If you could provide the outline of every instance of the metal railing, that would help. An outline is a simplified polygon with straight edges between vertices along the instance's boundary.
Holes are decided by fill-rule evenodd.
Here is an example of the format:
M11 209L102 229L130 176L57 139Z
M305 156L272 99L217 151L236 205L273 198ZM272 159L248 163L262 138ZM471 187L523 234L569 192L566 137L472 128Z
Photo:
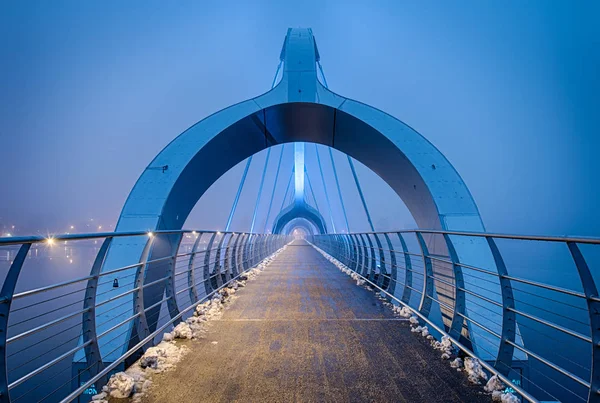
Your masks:
M427 230L320 235L310 237L311 242L361 276L368 284L397 305L410 307L423 323L443 335L449 336L462 355L476 357L488 371L499 376L510 389L532 403L541 400L600 402L600 301L595 280L600 262L600 239L565 237L531 236Z
M0 295L0 402L58 401L89 400L107 380L111 373L125 368L139 357L144 350L158 340L166 330L192 314L195 307L290 241L287 236L227 232L178 230L173 231L72 234L48 237L22 237L0 238L0 273L5 274ZM142 253L133 261L125 261L121 258L117 267L110 266L111 247L115 247L115 241L143 245Z

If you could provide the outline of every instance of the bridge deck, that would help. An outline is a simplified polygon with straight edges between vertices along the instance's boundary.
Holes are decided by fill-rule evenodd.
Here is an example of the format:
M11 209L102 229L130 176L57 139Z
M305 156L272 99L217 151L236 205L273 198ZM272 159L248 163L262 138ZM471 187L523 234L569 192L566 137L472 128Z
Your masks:
M301 241L295 241L271 263L263 273L238 293L240 297L224 314L222 319L214 322L205 340L193 342L193 349L173 371L155 377L151 393L145 400L151 402L183 402L198 401L221 402L237 401L268 402L364 402L458 402L489 401L489 397L480 395L480 387L469 386L464 375L451 368L422 338L411 333L407 322L394 317L371 293L355 285L351 279L336 268L311 246Z

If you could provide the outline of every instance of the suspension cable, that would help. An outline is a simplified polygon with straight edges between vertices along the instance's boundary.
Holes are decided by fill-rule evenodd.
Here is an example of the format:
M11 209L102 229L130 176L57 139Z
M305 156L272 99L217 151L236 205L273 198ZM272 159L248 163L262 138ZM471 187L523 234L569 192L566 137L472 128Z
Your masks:
M252 160L252 156L250 156L247 161L242 177L240 181L240 184L231 209L225 229L225 231L229 231L232 220L243 188L246 178Z
M327 187L325 181L323 172L317 144L315 144L315 150L317 158L319 170L322 181L324 191L327 204L329 210L333 233L336 233L335 225L333 216L333 212L331 208L331 205L330 200L328 194Z
M372 232L375 232L374 226L369 212L367 206L361 187L359 181L352 159L348 154L347 158L354 178L356 186L362 202L368 221Z
M333 169L335 179L338 193L341 204L342 209L348 233L350 232L348 219L346 211L344 204L340 186L333 156L333 154L330 147L329 149L329 153Z
M267 214L265 221L263 233L266 233L267 229L268 222L270 215L271 210L276 189L283 155L284 153L285 145L286 144L282 145L281 151L278 163L275 177L272 191L269 203Z
M256 219L257 213L261 198L264 183L271 151L271 148L268 148L264 166L260 183L257 197L253 214L250 229L250 233L253 233Z

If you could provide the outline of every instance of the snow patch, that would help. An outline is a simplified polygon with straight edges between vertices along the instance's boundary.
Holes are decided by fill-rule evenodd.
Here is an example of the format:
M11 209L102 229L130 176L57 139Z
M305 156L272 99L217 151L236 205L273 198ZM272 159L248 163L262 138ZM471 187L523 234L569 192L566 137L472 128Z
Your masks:
M463 361L461 358L457 357L452 361L450 363L451 367L454 368L460 369L463 365Z
M135 382L133 377L129 375L124 372L118 372L112 376L106 386L108 395L114 398L128 398L132 393L134 388Z
M445 360L449 359L456 352L449 337L444 335L440 341L432 341L431 345L433 348L442 352L441 358Z
M185 322L180 322L174 329L172 333L174 337L174 338L185 339L190 339L194 336L193 335L192 331L189 325Z
M489 379L484 387L484 391L491 393L495 391L500 391L504 389L505 387L503 383L497 376L496 374Z
M197 305L193 313L186 321L180 323L170 332L164 333L161 341L158 345L148 348L141 358L124 372L113 374L100 393L91 398L96 403L108 403L107 398L111 397L121 399L131 397L132 403L139 403L152 385L151 376L156 373L160 373L172 369L190 349L185 346L177 347L175 339L193 339L202 338L206 332L205 323L221 318L223 305L231 301L238 288L244 287L247 281L253 279L280 253L287 247L285 246L261 262L254 268L233 281L226 287L215 293L211 299ZM217 344L216 340L211 344Z
M464 360L465 371L467 372L468 378L470 382L476 384L481 384L480 380L487 380L487 376L484 371L478 359L469 357Z
M417 326L411 328L411 332L415 333L419 333L422 335L420 336L426 337L430 334L429 333L427 326Z
M402 307L398 306L393 306L392 310L397 314L402 317L407 318L409 318L414 315L411 309L405 306Z
M503 393L500 391L495 391L493 392L492 393L492 401L496 402L507 403L520 403L520 399L515 395L511 393Z

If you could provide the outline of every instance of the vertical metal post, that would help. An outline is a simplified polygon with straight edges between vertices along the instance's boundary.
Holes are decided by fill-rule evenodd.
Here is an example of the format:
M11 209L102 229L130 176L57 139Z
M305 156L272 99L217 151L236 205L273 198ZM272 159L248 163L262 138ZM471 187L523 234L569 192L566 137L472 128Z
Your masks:
M364 234L367 239L368 243L368 247L370 251L370 268L368 272L368 277L370 281L374 282L375 278L376 270L376 261L375 252L372 240L370 234Z
M405 261L405 274L403 294L401 299L404 303L409 304L411 295L411 288L408 288L413 286L412 281L412 268L411 257L408 250L406 243L402 234L397 232L402 247Z
M250 267L250 263L249 259L251 244L253 240L254 236L254 234L249 234L244 247L244 251L242 261L243 259L243 271L247 271Z
M205 286L205 290L206 296L212 292L213 288L212 280L210 270L210 258L212 251L213 244L217 233L213 233L210 238L205 251L203 273L203 281Z
M449 234L442 234L446 243L450 259L451 259L454 276L454 286L455 296L453 314L450 328L448 334L456 340L460 339L464 322L464 318L466 303L466 299L464 289L464 280L459 258Z
M214 264L214 275L213 286L215 289L221 287L223 284L222 272L221 259L221 254L223 247L224 241L228 234L229 233L222 233L217 247Z
M395 289L397 281L397 267L396 252L394 248L388 233L384 233L384 238L385 236L387 246L390 254L390 277L386 288L385 283L383 288L392 295L395 295Z
M354 271L360 274L361 272L362 258L363 260L362 253L362 246L359 240L358 235L354 234L350 235L353 237L355 242L354 243L356 252L355 256L354 267Z
M189 295L190 301L192 304L196 303L199 299L195 278L194 260L197 253L197 249L199 245L201 238L203 234L202 232L198 233L195 241L193 245L188 265L188 279Z
M103 263L110 244L113 238L108 236L103 242L96 256L90 272L90 278L87 283L84 301L84 311L82 325L82 343L85 344L91 342L84 347L87 367L91 377L95 376L104 369L104 365L98 344L96 322L96 300L98 280ZM99 386L103 386L106 382L106 376L98 381Z
M236 276L244 271L244 251L246 247L246 243L248 238L248 234L242 234L242 239L240 240L240 244L238 248L237 255L235 258L235 266Z
M136 271L134 286L136 290L134 293L133 306L134 311L137 315L135 322L135 328L137 332L137 337L141 340L145 339L150 333L145 311L144 300L144 281L148 258L152 249L155 236L151 235L148 239L144 248L139 262L140 264ZM145 350L145 346L141 349Z
M508 273L504 261L495 241L492 237L486 237L489 246L498 272L500 285L503 310L502 317L502 339L499 345L499 349L494 368L505 376L510 372L512 365L512 361L514 350L513 344L516 338L516 316L514 312L515 306L511 282L507 277Z
M343 213L347 230L348 234L350 232L348 219L340 187L336 168L331 148L328 149L332 165L338 193Z
M0 402L10 402L8 387L7 353L6 346L10 309L15 289L23 264L28 254L31 244L27 243L21 245L17 254L11 265L5 278L0 293L0 372Z
M369 265L369 254L366 242L365 241L363 234L359 234L359 237L363 252L363 256L362 254L363 259L361 263L361 270L359 273L365 277L368 277Z
M239 273L238 269L239 255L239 249L240 241L244 238L244 234L242 233L238 233L237 236L236 240L234 244L231 259L231 270L230 268L232 278L236 278Z
M427 246L421 233L417 231L416 234L422 253L423 263L424 266L423 271L423 286L421 298L418 309L425 317L428 317L431 309L433 294L433 276L432 265Z
M592 343L592 361L590 381L590 388L588 396L588 402L593 403L600 402L600 302L598 302L598 290L593 277L585 259L577 244L573 242L566 242L579 274L588 307L588 311Z
M385 255L379 235L375 232L374 236L379 253L380 261L380 271L378 280L377 285L386 290L389 283L389 276L387 272L385 259ZM390 253L391 255L391 250Z
M175 272L177 256L180 245L183 235L183 233L178 233L180 234L173 235L175 244L175 246L173 250L173 254L169 262L167 274L169 278L168 278L165 289L165 293L167 300L167 306L171 318L177 317L180 313L176 299L175 280ZM175 326L180 323L183 319L179 318L173 321L173 325Z
M224 264L225 277L225 281L228 282L234 277L231 265L231 261L235 252L235 246L239 238L239 234L231 233L226 248ZM233 242L233 248L231 244L235 237L235 242Z
M352 239L351 239L350 235L344 234L342 234L342 236L345 240L346 246L346 258L345 265L349 268L350 268L353 260L354 247L352 243Z

